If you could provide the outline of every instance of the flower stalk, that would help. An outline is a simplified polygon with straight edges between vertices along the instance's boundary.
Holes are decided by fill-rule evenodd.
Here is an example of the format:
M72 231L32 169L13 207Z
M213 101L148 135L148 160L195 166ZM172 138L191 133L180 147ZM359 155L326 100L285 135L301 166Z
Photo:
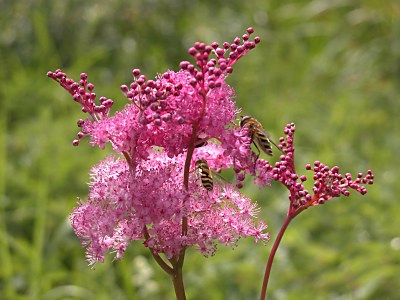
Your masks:
M339 173L339 167L335 166L330 168L319 161L314 161L314 169L309 163L305 167L306 170L314 172L313 178L314 182L312 193L304 188L303 184L308 178L304 175L297 175L295 168L295 152L294 141L295 125L293 124L287 124L284 130L286 137L281 137L279 147L283 154L280 157L280 161L276 163L274 167L268 166L271 172L274 180L279 182L285 186L289 192L289 206L287 215L275 240L267 261L266 267L261 290L260 300L266 299L266 294L272 266L275 256L283 236L292 220L303 211L313 206L317 206L342 195L349 196L351 188L363 195L367 193L366 185L373 184L374 177L370 169L365 176L361 173L358 173L357 178L353 179L352 175L349 172L344 175Z
M176 269L174 267L174 272L171 276L173 284L176 297L177 300L185 300L186 298L183 280L182 266L178 267L178 265Z
M277 251L283 236L290 223L292 219L292 218L289 213L288 213L283 223L271 249L266 267L261 290L260 300L262 300L266 299L266 293L271 272L272 265Z

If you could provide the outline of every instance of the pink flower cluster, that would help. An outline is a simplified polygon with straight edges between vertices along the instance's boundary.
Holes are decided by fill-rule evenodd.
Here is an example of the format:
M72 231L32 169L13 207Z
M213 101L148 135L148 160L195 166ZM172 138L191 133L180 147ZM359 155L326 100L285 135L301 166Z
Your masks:
M126 160L110 156L91 169L90 193L87 202L80 202L71 215L71 222L76 234L87 248L87 258L91 264L104 259L104 254L110 249L116 252L117 259L122 256L129 242L135 240L145 240L144 245L151 248L155 253L165 253L169 259L178 255L183 248L194 246L205 255L212 255L215 251L217 242L234 247L239 238L252 236L264 242L269 239L269 234L264 232L267 227L264 222L254 223L258 210L257 205L237 191L231 184L215 181L213 191L208 191L202 186L196 173L190 174L189 191L183 185L183 168L185 157L184 153L170 158L164 153L152 152L147 160L141 160L132 175ZM213 145L203 146L202 153L207 153L211 166L224 165L223 158L219 157L222 150ZM182 219L184 215L188 220L188 235L181 235ZM145 239L144 229L150 237Z
M117 153L127 152L133 160L146 158L149 149L154 146L163 147L170 157L180 154L197 141L197 137L202 137L206 140L213 138L222 140L228 124L234 121L238 112L235 108L234 91L225 81L226 76L233 71L233 64L256 46L260 40L257 36L252 42L248 39L254 30L250 27L241 38L235 38L233 43L224 43L222 48L215 42L210 45L202 43L196 43L188 52L195 58L196 66L186 61L180 63L180 72L168 71L158 76L156 80L149 80L136 69L132 71L134 79L130 86L122 85L121 90L132 104L128 106L113 117L109 117L109 109L112 105L112 100L100 97L101 106L94 105L96 95L93 91L94 85L87 82L87 75L83 73L79 82L75 82L59 69L54 72L48 72L48 76L55 80L73 96L74 100L82 105L82 110L92 117L92 123L89 119L77 121L82 130L78 135L79 139L74 141L74 145L78 145L81 138L88 135L91 139L91 144L104 148L105 143L110 142ZM210 58L213 53L217 58Z
M116 252L116 257L121 259L130 241L141 240L154 256L163 253L171 260L183 262L182 255L187 247L195 246L203 255L213 255L218 243L234 247L240 238L251 236L263 242L268 241L267 225L262 221L255 223L259 208L236 189L242 187L246 175L254 176L254 183L262 187L270 185L271 179L280 182L289 190L290 209L288 217L292 218L308 207L318 205L341 195L348 196L350 188L364 195L367 191L364 185L373 183L373 174L369 170L365 176L360 173L354 180L350 174L341 175L338 167L329 168L316 160L313 170L309 164L305 169L314 171L312 192L307 191L303 184L308 178L296 173L294 155L294 124L288 124L278 146L282 154L274 166L252 151L250 128L239 126L234 90L224 81L233 70L233 65L260 42L259 37L250 40L253 29L249 28L246 34L230 43L224 42L221 48L216 42L209 45L197 43L188 51L196 63L182 61L178 72L168 71L150 80L137 69L132 70L133 80L129 85L121 85L122 94L130 101L125 108L110 116L113 100L101 97L97 106L94 85L87 81L87 76L84 72L77 83L60 70L48 72L48 76L56 81L71 94L74 99L90 117L78 120L78 126L81 130L73 144L77 146L83 137L90 137L90 144L104 148L106 143L110 143L119 157L110 156L92 168L89 197L86 202L80 201L70 217L73 228L86 248L87 259L92 264L104 260L105 253L110 250ZM210 188L205 188L196 166L197 160L205 160L210 170L218 172L232 167L236 175L236 187L223 181L214 181ZM210 172L208 180L213 177Z
M113 101L104 97L99 98L100 105L95 104L94 86L87 81L87 75L83 73L77 83L60 70L48 72L48 76L56 81L72 95L73 99L82 106L82 110L91 117L77 122L81 130L73 144L77 146L83 137L89 136L91 145L103 148L109 142L117 154L123 154L125 159L110 156L91 169L89 200L80 202L71 215L72 226L85 247L90 265L104 260L104 254L111 249L118 258L122 257L129 242L135 240L142 240L145 246L150 248L153 254L164 253L170 259L178 257L183 249L193 246L205 255L213 255L218 243L234 246L241 237L252 236L264 242L269 238L264 222L255 223L258 211L257 205L244 196L231 184L215 181L211 192L204 188L195 165L196 160L205 159L211 170L219 171L234 166L240 188L245 174L258 175L257 180L264 185L269 184L272 175L263 168L267 163L254 155L251 150L251 142L246 131L238 127L236 119L240 110L235 108L234 91L224 80L233 70L233 65L261 40L257 37L250 41L253 29L249 28L246 34L230 43L224 42L221 48L216 42L210 45L195 43L188 53L195 59L195 64L185 61L180 63L180 72L168 71L149 81L137 68L132 71L133 81L128 85L122 85L121 90L129 102L124 109L110 116L110 111Z
M290 193L289 198L291 205L291 214L294 216L310 206L318 205L341 195L350 196L349 189L353 189L363 195L367 193L366 184L373 184L373 175L370 169L365 176L360 172L354 181L350 172L343 175L339 173L339 167L337 166L330 168L318 161L314 161L314 168L312 169L310 164L306 164L306 170L313 170L314 174L313 178L314 184L312 193L305 189L303 184L308 178L304 175L299 176L295 171L294 156L294 140L295 124L287 124L284 130L286 138L281 137L279 146L284 154L280 156L280 161L276 163L274 167L269 166L268 169L272 174L273 179L280 182L287 187Z

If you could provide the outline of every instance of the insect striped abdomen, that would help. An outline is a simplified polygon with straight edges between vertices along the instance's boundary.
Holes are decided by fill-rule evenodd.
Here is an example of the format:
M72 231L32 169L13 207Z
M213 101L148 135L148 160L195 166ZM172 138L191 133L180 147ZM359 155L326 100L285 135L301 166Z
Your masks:
M250 116L245 116L241 118L240 125L243 129L243 127L247 127L249 131L249 135L252 141L258 150L257 143L263 152L271 156L273 155L271 144L271 143L262 125L254 118Z
M199 170L200 174L201 184L202 182L203 187L209 191L212 191L213 189L213 183L212 174L210 169L208 165L206 160L202 159L200 159L196 161L196 168Z

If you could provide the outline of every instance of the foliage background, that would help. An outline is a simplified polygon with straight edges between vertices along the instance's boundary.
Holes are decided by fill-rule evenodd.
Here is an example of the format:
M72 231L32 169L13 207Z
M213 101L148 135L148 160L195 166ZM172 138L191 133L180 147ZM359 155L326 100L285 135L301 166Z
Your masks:
M132 68L140 68L149 78L168 69L177 70L179 61L190 59L186 51L195 41L229 41L252 25L263 41L258 48L239 62L229 81L236 91L238 104L245 112L258 118L277 140L286 122L296 122L297 167L318 159L329 165L339 165L344 172L374 170L377 180L364 198L355 194L306 211L294 220L284 238L273 267L269 293L271 299L397 299L400 288L400 217L399 185L400 109L400 3L396 0L344 0L196 1L160 0L78 1L0 0L0 299L173 299L173 290L168 277L158 267L139 243L131 246L124 260L113 263L111 258L94 270L87 267L80 243L71 230L67 218L78 197L86 198L89 167L106 155L104 151L82 145L76 149L70 145L77 131L75 121L82 116L80 110L63 90L45 76L47 71L61 68L75 78L86 71L98 94L113 98L120 109L126 103L119 90L121 84L130 82ZM191 249L185 262L184 272L188 299L257 299L267 258L272 242L264 246L243 240L235 250L220 248L216 256L206 259ZM287 192L279 185L260 191L249 183L243 191L264 206L262 214L270 226L271 235L275 238L286 212Z

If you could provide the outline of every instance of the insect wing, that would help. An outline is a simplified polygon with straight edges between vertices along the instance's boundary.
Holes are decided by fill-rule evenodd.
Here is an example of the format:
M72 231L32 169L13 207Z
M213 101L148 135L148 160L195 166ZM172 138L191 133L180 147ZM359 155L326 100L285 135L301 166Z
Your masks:
M258 128L255 130L254 139L257 144L258 144L262 151L271 156L273 155L271 144L267 134L262 130Z
M246 116L242 118L240 123L241 127L245 126L249 128L249 133L253 143L259 151L258 146L260 147L262 151L268 155L272 156L273 154L271 144L271 140L270 142L269 136L265 131L261 123L259 122L254 118L249 116Z

